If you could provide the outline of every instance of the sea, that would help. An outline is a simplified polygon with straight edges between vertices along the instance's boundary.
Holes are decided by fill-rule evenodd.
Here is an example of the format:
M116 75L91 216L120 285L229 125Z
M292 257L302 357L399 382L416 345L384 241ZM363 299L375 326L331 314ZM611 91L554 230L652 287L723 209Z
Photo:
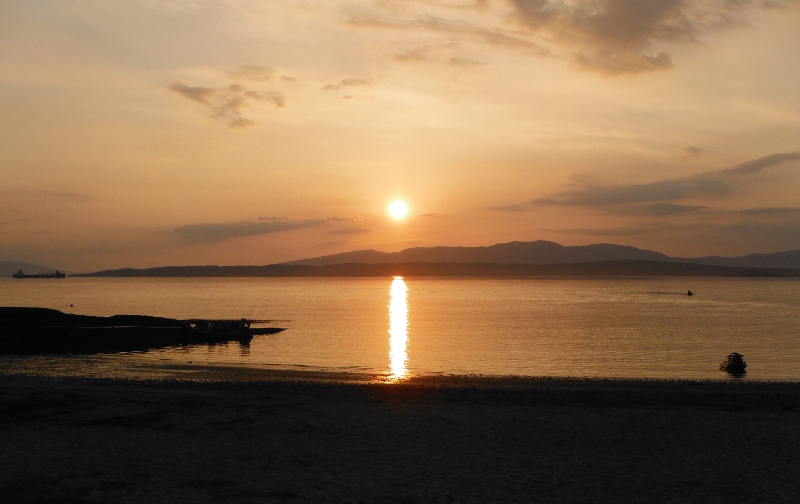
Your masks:
M44 356L0 356L0 374L157 378L199 368L301 370L373 375L384 380L398 380L421 375L464 375L707 380L763 380L800 381L800 279L768 278L652 277L630 278L464 278L442 277L333 278L85 278L69 277L58 280L0 278L0 306L38 306L84 315L140 314L185 319L256 319L262 326L287 328L278 334L255 336L249 344L198 345L109 354ZM732 351L742 353L749 365L745 376L734 376L719 370L719 361Z

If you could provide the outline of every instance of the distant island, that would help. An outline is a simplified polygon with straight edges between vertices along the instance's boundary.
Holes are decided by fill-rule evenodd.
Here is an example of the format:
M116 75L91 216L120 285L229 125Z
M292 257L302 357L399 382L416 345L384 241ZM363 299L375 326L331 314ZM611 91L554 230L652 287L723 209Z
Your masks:
M102 271L72 276L101 277L312 277L316 276L339 277L404 276L470 276L493 277L533 276L552 277L655 276L771 277L800 277L800 250L770 254L754 254L738 257L675 258L653 251L612 244L601 244L582 246L566 246L546 241L502 243L486 247L418 247L392 253L364 250L283 263L258 266L170 266L142 269L128 268Z

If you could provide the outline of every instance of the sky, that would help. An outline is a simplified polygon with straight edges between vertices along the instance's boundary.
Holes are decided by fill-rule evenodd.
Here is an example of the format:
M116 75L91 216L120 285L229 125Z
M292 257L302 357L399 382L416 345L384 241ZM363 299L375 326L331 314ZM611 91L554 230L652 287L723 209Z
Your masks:
M128 0L120 3L95 0L3 0L0 4L0 259L38 263L73 271L192 264L267 264L360 249L394 251L416 246L477 246L512 241L550 240L566 245L618 243L686 257L774 252L800 248L800 0L337 0ZM388 215L389 204L398 199L408 204L408 215L399 221Z

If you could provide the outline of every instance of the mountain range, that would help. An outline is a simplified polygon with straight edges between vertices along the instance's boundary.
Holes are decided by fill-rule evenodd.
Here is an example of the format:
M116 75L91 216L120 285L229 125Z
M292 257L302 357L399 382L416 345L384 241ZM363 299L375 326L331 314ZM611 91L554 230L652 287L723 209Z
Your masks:
M746 268L785 268L800 269L800 250L768 254L753 254L735 257L725 257L711 256L691 258L671 257L661 253L629 246L609 244L599 244L580 246L564 246L554 242L541 240L530 242L511 242L479 247L418 247L390 253L371 250L355 251L282 263L283 265L328 266L338 264L386 264L419 263L516 264L572 264L617 261L645 261L685 263Z
M79 276L148 277L338 276L380 276L393 275L426 276L692 276L800 276L800 250L770 254L753 254L737 257L713 257L686 258L672 257L658 252L611 244L599 244L583 246L565 246L549 241L529 242L512 242L483 247L419 247L391 253L363 250L262 266L169 266L145 269L130 269L108 270Z

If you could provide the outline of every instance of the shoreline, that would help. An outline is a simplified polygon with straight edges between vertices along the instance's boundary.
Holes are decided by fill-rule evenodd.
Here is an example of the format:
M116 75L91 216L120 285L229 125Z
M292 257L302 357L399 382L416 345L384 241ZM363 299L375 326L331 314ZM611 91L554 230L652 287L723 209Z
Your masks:
M404 395L420 392L421 396L445 400L456 396L478 403L498 392L512 399L551 399L568 404L578 396L584 400L590 398L610 406L615 404L622 395L629 405L694 406L744 408L779 408L785 410L800 410L800 382L779 380L702 379L619 378L477 375L423 375L397 380L373 373L356 373L333 371L265 369L213 366L191 366L200 372L192 376L127 377L55 376L0 373L1 386L16 384L26 387L46 386L87 388L110 385L134 389L169 387L192 389L217 387L246 391L251 389L304 387L327 393L336 390L370 391L379 395L400 392ZM731 399L748 400L747 404L734 404Z
M784 383L476 377L437 377L394 383L349 382L306 373L274 373L271 380L232 381L142 380L0 376L0 494L17 503L65 502L85 504L151 502L476 502L716 502L734 500L757 502L798 502L800 492L796 476L800 470L800 383Z
M714 377L645 377L570 375L557 376L547 375L481 374L476 373L464 374L440 372L417 373L409 371L403 378L393 377L387 370L347 370L302 366L251 366L234 364L133 362L125 366L113 366L103 360L97 360L97 356L113 359L121 354L116 353L84 354L0 355L0 376L21 376L51 378L72 378L81 379L146 381L228 382L290 381L353 384L404 384L416 386L440 386L505 387L518 388L538 382L584 382L621 383L704 384L783 384L800 386L800 379L788 378L760 378L731 374L721 371ZM147 352L125 352L139 355Z

